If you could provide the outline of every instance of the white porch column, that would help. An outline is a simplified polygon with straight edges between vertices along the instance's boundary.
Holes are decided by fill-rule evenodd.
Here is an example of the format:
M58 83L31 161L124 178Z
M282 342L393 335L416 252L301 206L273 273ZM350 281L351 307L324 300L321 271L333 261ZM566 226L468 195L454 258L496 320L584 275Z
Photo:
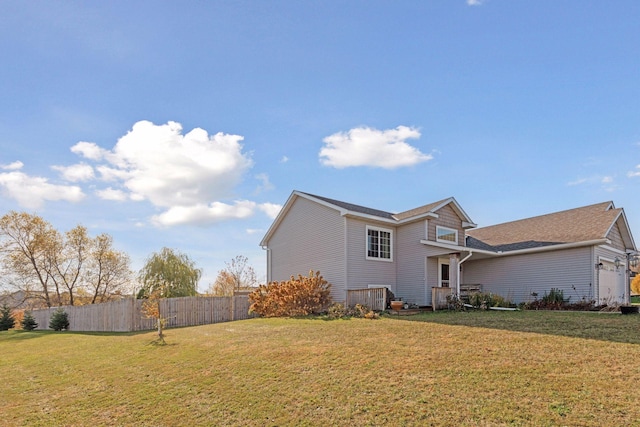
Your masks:
M459 271L459 259L460 253L453 253L449 255L449 281L450 279L449 287L455 289L456 296L460 294Z

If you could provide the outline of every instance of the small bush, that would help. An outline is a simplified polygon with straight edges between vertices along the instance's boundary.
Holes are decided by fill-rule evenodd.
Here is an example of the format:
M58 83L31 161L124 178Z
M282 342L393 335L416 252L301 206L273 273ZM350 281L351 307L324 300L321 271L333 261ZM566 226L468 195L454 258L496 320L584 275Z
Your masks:
M373 319L379 319L379 314L375 312L368 307L364 305L358 304L352 307L346 307L341 303L335 303L328 307L327 313L327 317L331 319L350 318L354 317L358 318Z
M38 325L31 313L32 312L26 311L28 312L24 312L24 314L23 318L21 322L22 329L26 331L31 331L37 328Z
M318 314L325 311L331 302L330 289L331 285L317 272L310 271L307 277L300 275L296 278L292 275L289 281L273 282L266 285L261 285L248 296L251 303L249 311L264 317L285 317L304 316L312 314Z
M565 300L564 295L564 291L556 288L552 288L549 293L545 292L542 298L543 303L550 304L561 304L568 303L569 299Z
M69 330L69 324L68 315L61 306L52 315L50 321L49 327L55 331Z
M14 327L15 323L15 319L11 311L11 309L5 302L0 309L0 331L5 331L10 329Z
M458 295L454 294L451 294L446 297L448 308L451 310L460 311L464 311L466 308L464 304L464 302Z
M487 310L491 307L504 307L506 308L514 306L509 300L505 298L500 295L491 293L476 292L469 295L469 304L476 308Z

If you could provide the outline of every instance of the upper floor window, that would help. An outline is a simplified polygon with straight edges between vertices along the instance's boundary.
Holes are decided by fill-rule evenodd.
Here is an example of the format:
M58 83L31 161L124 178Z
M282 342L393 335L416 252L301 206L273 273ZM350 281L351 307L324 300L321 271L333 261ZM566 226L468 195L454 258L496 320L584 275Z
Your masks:
M367 234L367 241L366 245L367 255L367 259L378 259L392 261L392 230L382 228L366 226Z
M457 230L445 227L437 226L436 229L436 241L446 243L452 243L457 244L458 240L458 232Z

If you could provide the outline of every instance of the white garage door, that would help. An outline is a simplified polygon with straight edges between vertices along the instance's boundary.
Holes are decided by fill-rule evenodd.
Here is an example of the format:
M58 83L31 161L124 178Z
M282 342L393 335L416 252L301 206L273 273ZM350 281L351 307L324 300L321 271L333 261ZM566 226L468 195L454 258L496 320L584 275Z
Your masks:
M625 284L625 280L624 267L619 267L617 271L614 264L611 262L602 260L603 267L599 272L599 304L623 303L626 289Z

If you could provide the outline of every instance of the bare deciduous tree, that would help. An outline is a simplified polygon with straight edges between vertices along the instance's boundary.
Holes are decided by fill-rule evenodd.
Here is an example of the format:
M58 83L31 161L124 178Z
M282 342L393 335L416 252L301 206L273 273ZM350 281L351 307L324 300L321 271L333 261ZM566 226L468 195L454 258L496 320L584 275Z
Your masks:
M226 268L220 271L214 283L210 285L208 292L213 295L220 296L226 296L233 295L234 291L249 290L256 287L257 283L255 271L248 263L248 258L242 255L238 255L228 263L225 263Z

